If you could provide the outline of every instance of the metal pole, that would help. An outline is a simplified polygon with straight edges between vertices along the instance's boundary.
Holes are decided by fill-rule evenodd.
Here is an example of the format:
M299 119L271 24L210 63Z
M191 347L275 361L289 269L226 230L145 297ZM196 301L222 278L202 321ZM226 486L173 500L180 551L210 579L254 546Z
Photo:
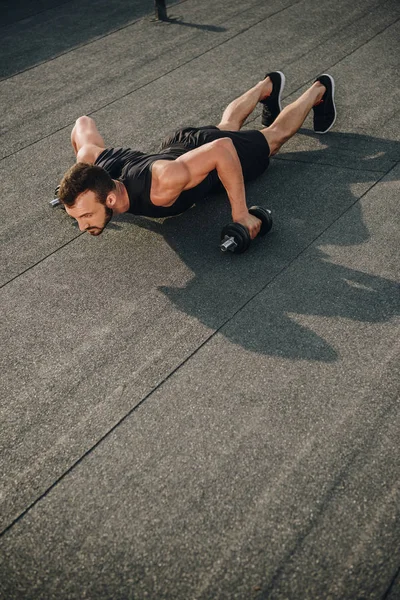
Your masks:
M166 3L165 0L155 0L155 16L156 20L167 21L168 21L167 11L166 7Z

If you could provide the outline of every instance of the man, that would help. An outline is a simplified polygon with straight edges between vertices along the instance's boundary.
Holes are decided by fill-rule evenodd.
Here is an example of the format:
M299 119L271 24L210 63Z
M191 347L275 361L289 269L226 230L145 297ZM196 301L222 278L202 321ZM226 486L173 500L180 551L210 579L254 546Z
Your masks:
M244 182L255 178L265 171L269 163L269 157L277 153L282 145L298 131L310 111L314 110L314 131L325 134L335 122L334 81L330 75L324 74L298 99L281 111L281 97L286 78L281 71L269 73L252 88L228 105L218 126L181 129L163 142L158 153L149 155L126 148L107 148L93 120L85 116L77 119L70 138L78 161L65 175L60 186L59 197L69 215L76 219L81 231L87 231L92 235L100 235L113 215L126 212L153 217L173 216L186 210L221 182L230 200L233 221L245 225L252 239L260 232L261 221L247 211ZM264 129L240 131L245 120L254 109L259 101L263 104L262 121Z

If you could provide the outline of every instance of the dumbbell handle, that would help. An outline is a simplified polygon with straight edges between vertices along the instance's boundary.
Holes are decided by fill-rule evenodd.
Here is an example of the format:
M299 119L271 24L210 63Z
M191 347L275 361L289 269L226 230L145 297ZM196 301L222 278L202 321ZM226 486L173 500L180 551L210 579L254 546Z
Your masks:
M238 244L236 242L233 236L225 236L220 245L220 250L223 252L229 251L234 252Z
M59 198L55 198L49 202L52 207L60 206L61 202Z

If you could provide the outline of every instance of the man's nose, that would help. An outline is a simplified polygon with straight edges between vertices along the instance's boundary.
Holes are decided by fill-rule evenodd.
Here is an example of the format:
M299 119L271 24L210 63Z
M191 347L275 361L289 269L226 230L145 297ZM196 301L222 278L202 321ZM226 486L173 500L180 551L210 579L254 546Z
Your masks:
M87 227L87 225L85 225L85 224L81 222L82 223L78 223L79 229L82 232L86 231Z

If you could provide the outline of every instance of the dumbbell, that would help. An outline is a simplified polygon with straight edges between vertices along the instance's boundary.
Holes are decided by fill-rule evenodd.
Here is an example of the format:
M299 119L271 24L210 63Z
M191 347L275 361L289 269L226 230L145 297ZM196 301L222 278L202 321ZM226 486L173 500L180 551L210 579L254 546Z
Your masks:
M221 232L221 237L220 250L223 252L229 251L235 253L242 253L246 251L250 244L251 240L249 232L247 228L239 223L230 223L223 228ZM272 228L272 220L271 211L259 206L254 206L249 209L249 213L261 220L262 223L259 235L262 236L266 235Z
M59 198L58 199L59 188L60 190L60 185L59 185L55 188L54 195L54 199L48 202L52 207L56 207L62 205L62 204Z

